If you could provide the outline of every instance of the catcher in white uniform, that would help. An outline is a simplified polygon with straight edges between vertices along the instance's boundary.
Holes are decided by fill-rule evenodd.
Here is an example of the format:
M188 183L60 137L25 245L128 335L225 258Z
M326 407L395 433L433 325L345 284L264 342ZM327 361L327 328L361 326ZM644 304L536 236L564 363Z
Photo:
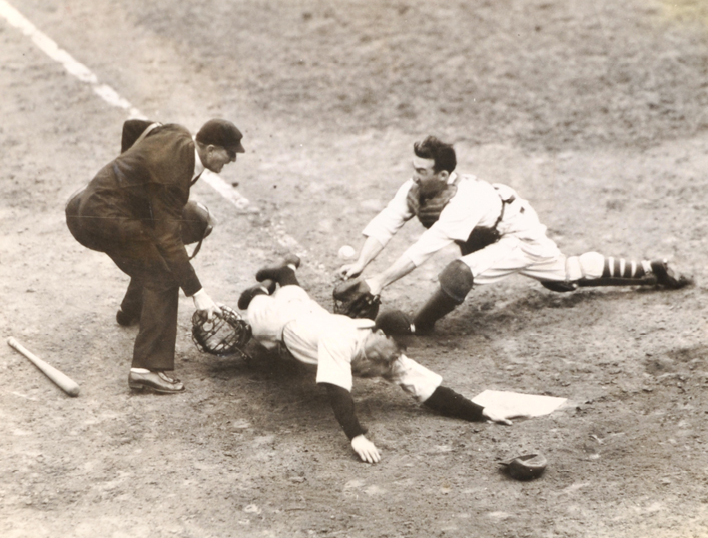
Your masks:
M456 174L456 155L453 146L430 136L414 145L413 176L401 186L394 198L362 231L366 239L356 262L341 266L340 275L346 279L360 275L366 267L384 248L405 222L416 216L427 229L418 241L406 250L389 268L378 274L359 280L360 290L377 298L385 287L411 272L438 251L454 242L460 246L461 256L446 267L439 276L439 288L415 316L414 323L417 334L431 333L437 321L460 305L474 285L492 284L516 273L539 280L547 289L559 292L573 291L581 286L652 285L670 289L682 288L690 283L689 279L672 271L665 260L637 261L606 257L596 252L589 252L576 256L567 256L561 252L554 241L549 238L534 209L510 187L480 180L472 175Z
M376 321L357 319L330 313L310 298L299 285L294 272L301 262L297 256L288 256L278 265L262 269L256 275L256 280L262 283L244 291L239 298L238 307L247 311L247 320L251 328L253 338L268 349L280 348L302 363L316 365L316 382L325 387L336 418L350 441L353 449L363 461L371 463L379 462L381 457L378 449L365 435L367 431L359 422L351 395L352 377L381 377L400 386L426 406L445 416L472 421L488 420L511 425L508 416L476 404L442 384L442 377L426 368L403 354L405 336L412 334L410 320L401 311L391 311L380 314Z

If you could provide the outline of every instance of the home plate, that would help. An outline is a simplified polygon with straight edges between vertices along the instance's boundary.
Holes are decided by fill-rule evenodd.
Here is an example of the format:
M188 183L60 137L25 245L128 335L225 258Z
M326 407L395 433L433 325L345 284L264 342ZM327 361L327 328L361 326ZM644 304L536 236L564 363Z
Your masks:
M505 391L485 390L471 400L481 406L494 408L497 412L502 413L511 418L521 416L534 417L548 415L563 405L567 400L566 398L554 397L539 395L527 394Z

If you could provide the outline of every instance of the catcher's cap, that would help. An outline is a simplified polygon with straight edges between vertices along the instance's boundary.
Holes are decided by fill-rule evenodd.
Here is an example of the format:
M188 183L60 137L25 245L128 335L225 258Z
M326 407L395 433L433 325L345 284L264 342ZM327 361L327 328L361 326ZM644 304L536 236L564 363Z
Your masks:
M414 327L409 317L403 312L399 310L387 310L376 317L374 330L382 330L387 336L411 336L414 332Z
M208 121L201 127L196 136L196 140L202 144L219 146L236 153L244 153L245 151L241 143L242 134L233 123L227 120L215 118Z
M545 457L540 454L534 453L532 454L525 454L517 457L508 462L500 462L500 465L504 466L510 475L517 480L530 480L541 476L547 467L547 461Z

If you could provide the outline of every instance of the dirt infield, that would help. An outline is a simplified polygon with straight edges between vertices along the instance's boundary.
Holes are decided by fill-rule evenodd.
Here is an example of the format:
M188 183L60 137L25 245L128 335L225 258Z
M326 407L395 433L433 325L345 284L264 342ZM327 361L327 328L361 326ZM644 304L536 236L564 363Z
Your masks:
M362 464L351 451L310 371L258 352L252 367L237 359L200 355L188 336L193 301L181 296L176 374L187 384L186 393L167 397L130 394L126 381L136 329L119 327L113 317L128 280L106 256L81 248L68 233L63 218L64 201L118 153L125 112L112 107L45 55L27 38L0 18L0 226L1 337L12 337L80 383L81 396L70 399L13 349L1 345L0 535L7 538L104 537L528 537L695 538L708 536L706 265L708 170L708 4L699 0L560 1L264 0L245 2L162 0L13 0L13 5L70 54L152 119L197 127L212 115L232 119L244 133L245 154L222 174L251 204L238 209L201 181L191 192L217 215L219 223L194 262L209 295L232 307L260 265L293 250L303 256L302 281L328 307L341 244L360 245L360 231L408 176L413 142L431 133L456 144L460 170L512 186L533 204L564 253L595 251L632 258L667 258L696 279L696 286L675 292L616 288L557 295L522 277L472 292L466 303L408 351L411 356L441 374L452 388L471 397L488 388L567 397L570 405L550 415L505 426L447 420L423 409L396 387L368 380L356 380L352 396L384 459L377 465ZM413 312L436 286L436 274L456 254L449 250L386 290L384 304ZM522 484L501 473L497 462L526 451L541 451L550 463L543 478ZM424 229L411 221L374 264L379 269L394 260Z

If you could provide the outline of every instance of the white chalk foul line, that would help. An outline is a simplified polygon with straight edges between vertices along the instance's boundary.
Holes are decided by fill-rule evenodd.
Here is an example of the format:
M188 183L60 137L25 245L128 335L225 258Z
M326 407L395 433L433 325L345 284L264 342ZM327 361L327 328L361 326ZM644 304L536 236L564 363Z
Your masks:
M56 42L42 32L5 0L0 0L0 14L7 20L9 24L17 28L25 35L31 38L38 48L53 60L62 65L69 73L85 83L89 84L96 93L109 104L129 111L130 115L136 117L142 117L141 113L109 86L99 83L98 78L88 67L77 61L67 52L59 47Z
M50 58L63 66L66 71L81 81L91 86L92 90L108 104L128 111L129 117L142 118L146 116L108 85L100 83L97 76L86 66L76 60L67 52L59 47L56 42L43 33L31 22L5 0L0 0L0 14L12 26L19 29L23 34L31 38L34 43ZM218 175L205 170L202 179L220 195L240 210L248 210L250 205L249 201ZM307 254L306 250L300 246L296 240L284 232L281 226L270 225L270 234L277 243L299 254Z
M8 22L12 26L19 29L23 34L31 38L38 48L53 60L62 65L66 71L81 81L91 86L92 90L107 103L112 106L128 111L129 117L140 118L146 118L143 114L127 100L121 96L109 85L100 83L97 76L85 65L77 61L67 52L59 47L56 42L42 32L31 22L5 0L0 0L0 13ZM205 174L205 179L207 183L226 199L241 209L248 207L248 200L242 196L232 187L215 174Z

